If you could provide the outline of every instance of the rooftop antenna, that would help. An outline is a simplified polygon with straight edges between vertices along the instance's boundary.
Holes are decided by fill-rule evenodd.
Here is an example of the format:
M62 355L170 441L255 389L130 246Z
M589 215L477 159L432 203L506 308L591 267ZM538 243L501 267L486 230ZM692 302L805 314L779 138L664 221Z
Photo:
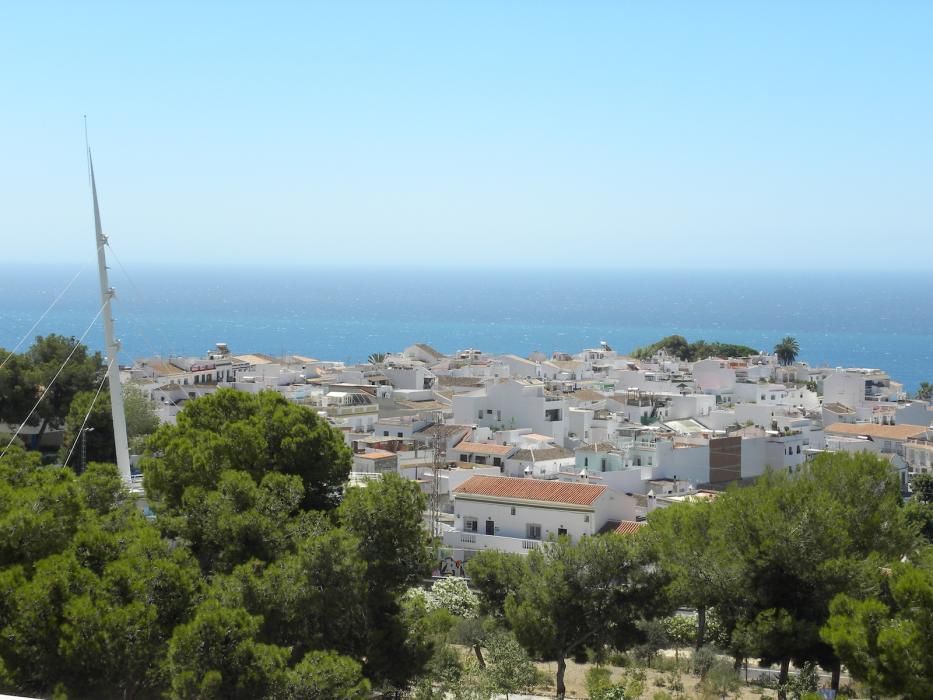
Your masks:
M431 536L435 544L441 536L439 495L440 488L440 476L439 471L446 467L446 438L442 429L444 418L442 411L435 411L433 417L434 431L432 463L432 480L430 498Z
M129 485L131 481L130 465L126 423L118 361L119 343L114 337L113 320L111 309L111 301L115 296L115 291L109 284L105 253L105 247L108 241L107 237L103 235L91 152L87 136L87 118L84 114L84 124L89 173L93 205L101 299L103 306L103 318L106 352L108 363L108 375L117 463L120 475L125 484Z

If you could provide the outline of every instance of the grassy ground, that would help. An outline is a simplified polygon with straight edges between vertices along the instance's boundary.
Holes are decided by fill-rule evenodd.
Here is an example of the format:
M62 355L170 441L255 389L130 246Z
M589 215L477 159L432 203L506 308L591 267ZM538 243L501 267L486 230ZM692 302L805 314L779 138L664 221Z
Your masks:
M642 694L636 697L646 700L652 700L656 693L667 692L673 697L692 698L703 698L703 693L699 687L699 679L691 674L683 672L676 676L683 685L683 690L677 693L668 686L673 677L671 673L657 671L652 669L645 669L646 677ZM587 671L594 666L588 663L579 664L568 660L565 678L568 698L587 699L585 677ZM736 693L732 693L728 697L740 700L762 700L766 698L776 698L776 691L753 686L740 687ZM553 697L554 691L553 680L556 675L556 663L540 662L536 664L551 680L551 687L536 688L536 694ZM614 681L618 682L623 680L626 669L607 665L603 667L611 671Z

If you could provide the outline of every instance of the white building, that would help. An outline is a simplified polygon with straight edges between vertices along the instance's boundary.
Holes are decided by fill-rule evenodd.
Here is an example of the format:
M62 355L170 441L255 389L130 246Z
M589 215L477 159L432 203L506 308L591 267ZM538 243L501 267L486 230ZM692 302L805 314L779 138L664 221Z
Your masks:
M563 444L567 434L566 403L563 398L547 391L543 381L532 379L508 379L495 381L476 391L454 395L452 399L455 424L473 424L497 430L528 428L537 433L549 436L559 444Z
M444 534L444 545L463 552L463 558L468 559L471 553L487 549L523 553L537 548L552 536L567 535L575 542L585 535L595 535L609 520L634 520L634 500L600 485L492 476L474 476L453 490L455 529Z

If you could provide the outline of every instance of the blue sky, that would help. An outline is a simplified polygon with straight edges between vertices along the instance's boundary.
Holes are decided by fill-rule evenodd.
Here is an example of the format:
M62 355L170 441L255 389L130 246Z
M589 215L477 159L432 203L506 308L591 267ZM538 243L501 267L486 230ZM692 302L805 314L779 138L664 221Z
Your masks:
M82 114L88 114L105 227L123 263L394 264L688 268L756 265L767 269L932 268L933 262L933 2L637 3L633 2L27 3L7 3L0 18L0 145L0 262L93 261L92 225L83 148Z

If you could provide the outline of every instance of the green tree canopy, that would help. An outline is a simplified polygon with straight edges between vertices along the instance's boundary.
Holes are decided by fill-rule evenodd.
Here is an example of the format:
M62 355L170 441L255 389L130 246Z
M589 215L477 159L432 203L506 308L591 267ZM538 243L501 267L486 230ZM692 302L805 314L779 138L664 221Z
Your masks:
M797 340L791 336L786 336L774 347L774 351L781 365L790 365L794 363L799 353L799 346Z
M213 394L186 402L174 425L164 425L150 438L151 455L142 461L147 494L159 511L169 515L185 515L185 493L190 489L214 490L224 471L246 472L257 485L269 471L300 477L304 490L300 505L304 509L330 509L338 504L343 483L349 474L352 454L340 435L312 410L289 402L277 392L267 391L253 394L221 388Z
M650 345L634 349L631 354L634 358L644 360L649 359L662 349L670 355L684 361L696 361L706 359L710 357L746 357L759 354L757 350L748 346L738 344L724 343L716 341L710 342L701 339L693 343L688 342L682 335L670 335Z
M520 579L508 582L509 590L504 602L504 618L528 653L557 661L556 690L559 698L563 698L566 691L564 681L567 658L580 655L587 646L598 648L609 643L622 650L640 640L642 632L637 623L666 611L663 574L651 563L649 550L638 537L613 535L585 538L573 545L566 537L548 543L526 556L482 552L470 561L468 569L472 577L474 571L487 582L493 580L488 571L519 573ZM501 559L513 558L514 566L502 566ZM479 592L486 598L485 586Z
M12 353L0 347L0 363L6 362L0 370L0 421L14 425L19 425L27 416L38 398L37 386L33 380L32 371L32 364L28 356ZM30 421L34 424L38 421L37 417Z
M649 526L644 532L644 537L649 540L658 554L661 565L669 576L669 592L672 599L697 610L697 623L693 638L698 649L706 644L706 622L709 609L717 605L726 610L732 610L740 592L742 571L726 540L714 533L714 512L722 503L715 501L688 502L672 507L657 509L650 514Z
M783 472L768 472L753 486L732 490L721 496L711 512L711 556L732 559L740 586L731 590L731 600L723 600L724 617L733 629L731 651L738 657L753 655L769 662L781 662L784 679L791 659L799 664L812 660L838 673L839 660L818 633L829 617L829 603L839 592L861 597L870 591L871 572L884 562L901 556L915 547L915 537L901 509L899 481L887 462L867 453L822 455L793 475Z
M26 353L30 367L28 376L40 394L48 386L48 392L37 408L37 414L42 422L41 434L47 426L58 427L63 425L75 395L83 391L95 391L105 367L100 353L91 353L73 337L52 334L44 337L37 337L35 342ZM64 367L55 381L50 383L64 363ZM65 363L70 353L72 358Z
M86 457L88 461L115 462L116 457L110 396L106 383L99 394L95 391L78 392L72 401L64 425L64 438L60 456L63 463L71 455L68 465L80 472L82 451L80 432L83 423L89 430L85 433L86 445ZM140 388L132 384L123 386L123 393L127 435L130 440L150 435L159 427L159 420L153 405Z
M899 563L877 571L878 594L861 600L842 593L832 601L830 617L821 632L824 639L831 644L854 677L868 684L875 693L900 696L907 700L917 700L930 697L930 690L933 686L933 573L933 548L928 547L917 557L918 563Z

